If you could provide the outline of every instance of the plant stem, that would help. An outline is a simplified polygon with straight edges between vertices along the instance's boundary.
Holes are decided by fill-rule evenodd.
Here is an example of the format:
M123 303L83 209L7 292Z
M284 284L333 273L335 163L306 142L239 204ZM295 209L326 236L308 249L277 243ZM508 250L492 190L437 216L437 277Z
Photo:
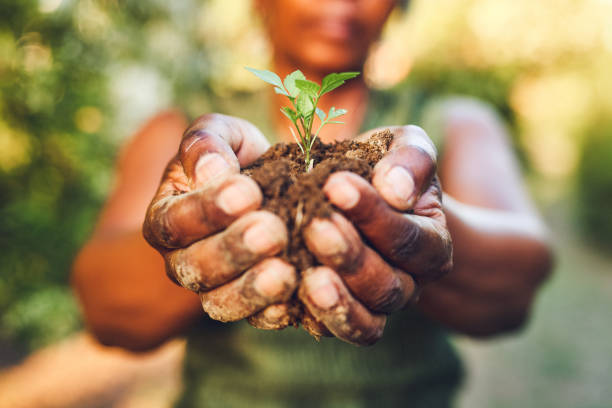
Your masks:
M305 145L304 143L305 158L306 172L308 172L312 169L313 165L310 155L311 149L316 138L316 134L313 138L312 132L312 126L314 122L315 110L317 106L319 101L320 95L318 95L316 100L312 100L313 106L313 110L312 114L307 122L308 126L304 126L304 122L302 121L303 128L306 127L305 132Z

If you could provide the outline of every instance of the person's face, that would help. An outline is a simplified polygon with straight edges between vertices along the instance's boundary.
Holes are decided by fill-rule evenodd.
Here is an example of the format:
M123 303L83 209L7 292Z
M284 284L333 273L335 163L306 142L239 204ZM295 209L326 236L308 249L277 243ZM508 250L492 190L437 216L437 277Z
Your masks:
M361 70L366 59L369 47L377 39L384 24L396 3L396 0L258 0L257 4L261 13L275 53L290 61L296 67L328 72L334 71Z

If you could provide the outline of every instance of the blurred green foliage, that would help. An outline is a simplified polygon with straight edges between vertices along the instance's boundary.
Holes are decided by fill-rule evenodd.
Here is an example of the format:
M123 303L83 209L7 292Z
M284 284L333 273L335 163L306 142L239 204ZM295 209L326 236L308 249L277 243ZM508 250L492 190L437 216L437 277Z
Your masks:
M612 121L608 118L594 122L590 129L586 131L586 141L577 174L577 192L579 220L585 235L591 243L612 248Z
M417 84L421 88L426 90L428 94L435 95L443 94L471 96L491 104L510 122L514 122L514 115L509 103L509 96L516 77L516 72L494 69L468 69L464 68L450 69L442 67L428 66L416 66L410 74L408 81Z
M62 337L81 326L77 304L68 285L70 266L77 251L91 232L98 212L112 184L112 169L119 143L133 128L119 126L117 120L131 103L131 98L156 99L161 90L167 89L164 102L153 101L148 113L172 103L172 95L188 100L190 95L206 92L207 59L206 48L197 43L195 10L199 1L187 0L179 2L126 0L119 3L112 0L0 0L0 197L0 246L4 261L0 265L0 336L13 340L27 349L45 345ZM132 90L128 85L141 77L149 78L148 82L136 83Z
M104 49L90 47L78 34L71 14L63 11L44 18L38 11L38 2L33 0L19 1L1 0L0 7L3 11L0 30L5 58L0 69L0 98L2 144L5 149L0 170L0 189L2 196L0 203L0 244L4 259L0 266L0 334L16 339L25 346L40 345L55 340L78 327L77 308L67 287L68 273L75 251L91 229L93 220L109 184L109 171L115 146L99 136L103 128L90 133L78 129L73 119L81 107L88 106L103 112L109 110L104 95L105 84L99 61L109 57ZM19 151L19 157L7 156L12 151Z

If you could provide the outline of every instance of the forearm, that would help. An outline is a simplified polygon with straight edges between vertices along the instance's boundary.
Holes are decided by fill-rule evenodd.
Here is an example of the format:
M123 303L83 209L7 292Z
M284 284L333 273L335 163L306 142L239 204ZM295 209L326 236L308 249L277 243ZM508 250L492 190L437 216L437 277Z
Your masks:
M80 300L88 327L102 343L134 350L145 350L153 348L170 338L181 333L202 314L199 300L196 295L175 285L165 276L163 260L160 255L145 242L139 230L111 235L95 235L81 251L74 264L72 280Z
M483 336L501 333L519 328L527 318L531 304L537 289L550 272L552 260L551 250L546 238L544 229L537 217L522 213L491 210L465 205L447 197L445 201L445 211L454 244L454 269L448 276L425 288L420 304L424 312L456 331L475 336Z

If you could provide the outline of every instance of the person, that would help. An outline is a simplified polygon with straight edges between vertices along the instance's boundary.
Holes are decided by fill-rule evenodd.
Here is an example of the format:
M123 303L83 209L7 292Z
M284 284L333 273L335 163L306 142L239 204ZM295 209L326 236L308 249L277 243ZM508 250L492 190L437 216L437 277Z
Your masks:
M413 109L412 97L375 93L358 77L321 100L323 111L332 106L347 108L346 125L324 128L322 141L344 140L376 126L393 130L393 147L375 168L372 183L344 171L330 176L323 191L338 210L330 219L315 219L303 233L309 248L321 265L300 273L277 256L287 244L287 229L276 215L259 210L262 198L258 185L238 171L264 153L274 135L290 142L289 123L278 111L284 102L281 95L255 96L272 116L254 117L247 109L205 114L190 125L179 111L164 112L151 119L126 146L119 161L117 185L102 212L95 231L74 262L73 279L89 329L102 343L137 351L149 350L178 335L188 336L182 406L384 406L449 407L461 378L461 365L447 338L448 331L481 337L514 331L524 324L537 290L550 272L552 256L545 229L524 188L503 122L485 103L462 98L440 100L433 108ZM393 0L319 0L315 6L307 0L256 0L272 45L274 70L283 76L299 67L309 79L319 82L329 72L362 71L369 50L397 2ZM327 337L317 342L302 330L257 330L283 320L288 301L296 292ZM436 122L439 158L427 133L409 123L420 120L418 110ZM380 112L394 111L392 118Z

